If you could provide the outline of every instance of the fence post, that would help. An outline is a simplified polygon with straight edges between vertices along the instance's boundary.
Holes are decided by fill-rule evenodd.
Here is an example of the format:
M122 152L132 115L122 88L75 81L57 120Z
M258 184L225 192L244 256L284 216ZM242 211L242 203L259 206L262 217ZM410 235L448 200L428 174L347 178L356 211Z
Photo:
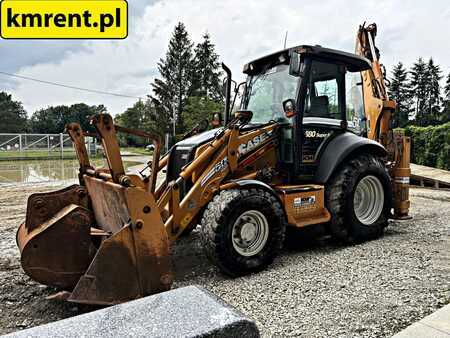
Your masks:
M20 154L22 157L22 134L19 134L19 148Z
M60 147L61 159L65 158L64 157L64 137L62 133L60 133Z

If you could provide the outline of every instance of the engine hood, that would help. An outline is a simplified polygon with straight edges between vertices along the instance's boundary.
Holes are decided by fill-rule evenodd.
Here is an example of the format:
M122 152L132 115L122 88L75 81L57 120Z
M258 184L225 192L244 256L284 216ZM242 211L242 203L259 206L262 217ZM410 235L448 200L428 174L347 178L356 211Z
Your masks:
M221 128L217 128L215 129L209 130L193 136L185 139L177 143L176 146L184 147L188 147L197 146L205 143L213 139L216 134L220 129Z

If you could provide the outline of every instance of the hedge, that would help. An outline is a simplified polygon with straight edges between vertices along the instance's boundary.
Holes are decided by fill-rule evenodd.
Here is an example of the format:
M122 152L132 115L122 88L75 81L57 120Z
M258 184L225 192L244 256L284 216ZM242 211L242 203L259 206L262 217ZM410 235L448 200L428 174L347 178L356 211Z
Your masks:
M450 122L442 125L436 126L421 127L415 126L409 126L405 128L406 135L411 137L412 141L411 158L411 162L421 165L423 165L448 170L450 170Z

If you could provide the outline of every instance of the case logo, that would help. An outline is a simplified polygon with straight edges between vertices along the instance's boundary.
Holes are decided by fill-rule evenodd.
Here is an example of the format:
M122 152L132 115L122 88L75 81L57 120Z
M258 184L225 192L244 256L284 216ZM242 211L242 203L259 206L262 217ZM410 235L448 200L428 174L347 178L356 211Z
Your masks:
M246 143L241 144L238 149L239 156L245 155L247 153L253 150L259 146L262 143L273 135L273 131L270 131L256 136L252 139L250 140Z
M203 186L216 174L225 170L228 166L228 159L226 156L225 158L216 164L201 181L201 186Z

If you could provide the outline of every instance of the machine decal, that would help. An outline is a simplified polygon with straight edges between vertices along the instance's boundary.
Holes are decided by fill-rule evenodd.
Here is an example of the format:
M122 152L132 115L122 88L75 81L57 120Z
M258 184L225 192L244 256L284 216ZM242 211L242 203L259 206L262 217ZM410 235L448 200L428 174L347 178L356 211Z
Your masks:
M277 144L273 141L267 143L262 147L252 154L251 154L244 159L243 160L243 161L239 163L239 167L244 167L249 165L261 157L270 149L274 148Z
M330 134L330 132L324 133L319 132L315 130L306 130L305 133L305 137L308 138L325 138L329 136Z
M395 183L402 184L410 184L410 178L408 177L395 177Z
M310 196L306 197L299 197L294 199L294 208L301 208L310 206L315 205L316 201L316 197L314 196Z
M201 181L201 186L204 186L215 174L220 172L226 169L228 165L228 159L226 156L225 158L216 164Z
M259 145L273 135L273 131L268 131L270 132L263 133L257 136L250 140L246 143L241 144L238 149L239 156L242 156L259 146Z

